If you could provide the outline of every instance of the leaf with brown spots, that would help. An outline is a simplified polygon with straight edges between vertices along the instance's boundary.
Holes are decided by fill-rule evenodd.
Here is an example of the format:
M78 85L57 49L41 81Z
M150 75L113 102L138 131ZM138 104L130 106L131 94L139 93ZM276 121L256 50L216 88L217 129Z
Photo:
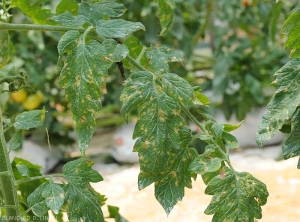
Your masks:
M262 122L259 125L258 129L258 133L256 137L257 144L261 146L268 140L274 136L276 132L280 130L286 121L290 120L293 116L297 108L300 104L300 59L293 59L285 65L279 70L275 74L276 78L272 85L278 88L267 106L268 111L263 116Z
M149 60L149 62L152 68L158 73L164 73L169 72L169 67L168 63L171 62L181 62L183 58L182 57L181 53L180 53L177 51L164 46L160 47L156 47L152 46L146 50L146 56Z
M175 4L173 0L157 0L158 4L158 15L160 22L162 30L161 29L160 35L164 35L170 28L173 21L174 10L176 5Z
M82 158L74 161L68 162L63 168L63 173L68 181L68 184L64 185L63 188L66 194L65 198L66 208L68 215L70 221L76 221L99 222L104 222L103 214L101 208L101 200L98 193L91 187L90 182L99 182L103 180L102 176L96 171L92 169L93 163Z
M115 59L119 59L127 55L125 47L118 47L119 44L112 45L110 41L104 41L102 44L94 40L87 41L78 31L68 31L61 39L58 45L58 49L60 58L59 63L61 63L61 59L66 53L66 58L63 65L60 76L60 82L63 88L65 88L66 96L69 99L76 133L78 137L79 145L81 152L84 153L94 132L96 125L95 119L99 110L101 109L101 96L106 93L106 81L107 71Z
M205 193L209 195L214 195L209 205L205 211L205 213L209 215L214 214L212 221L214 222L235 221L254 221L254 218L260 219L262 216L261 210L261 206L266 204L268 195L269 195L265 185L260 181L252 176L251 174L244 172L235 172L231 171L228 167L224 167L223 170L224 172L220 175L215 177L209 182L207 187Z

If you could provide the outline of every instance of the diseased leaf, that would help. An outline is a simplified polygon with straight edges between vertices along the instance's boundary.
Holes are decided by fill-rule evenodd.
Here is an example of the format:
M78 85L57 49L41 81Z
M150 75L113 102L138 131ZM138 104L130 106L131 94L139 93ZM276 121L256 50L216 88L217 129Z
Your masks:
M182 56L179 52L164 46L158 48L153 46L151 46L146 52L146 56L149 60L151 66L156 72L163 73L169 72L169 67L168 63L171 62L181 62L182 60Z
M163 75L162 82L162 87L166 94L172 98L180 104L191 105L193 104L193 89L189 83L185 80L177 75L172 73L167 73Z
M61 0L57 6L56 9L56 13L57 15L60 14L67 12L69 12L73 14L73 15L77 15L78 14L78 10L79 6L77 2L74 0Z
M63 189L64 189L66 195L65 198L69 204L65 206L67 213L69 221L74 221L95 222L104 222L103 214L101 208L101 203L91 186L89 184L85 187L79 187L72 183L68 183L70 184L65 185Z
M42 194L43 191L47 185L46 184L48 183L43 183L33 192L28 196L27 201L28 205L36 216L41 217L47 214L49 209Z
M64 52L67 54L66 60L61 71L60 78L60 82L63 88L65 88L67 97L70 101L71 109L75 126L75 130L78 137L79 145L81 152L84 153L94 132L96 125L95 119L98 111L101 109L101 98L102 94L106 93L105 79L107 75L107 69L111 66L112 62L104 58L108 55L105 41L101 44L94 40L86 42L84 35L80 35L77 31L68 31L62 38L58 46L58 49L61 59Z
M262 120L258 128L258 133L256 137L257 144L261 146L268 140L274 136L277 131L281 129L284 124L287 120L291 119L298 106L300 105L300 92L299 94L300 86L300 59L293 59L285 65L279 70L275 74L276 78L272 85L278 88L267 106L268 111L263 115Z
M66 177L69 182L78 187L84 187L91 182L99 182L103 180L102 176L96 171L91 168L92 167L94 163L90 161L81 158L76 160L68 162L68 163L64 165L63 169L63 173Z
M101 208L101 201L102 197L93 190L89 183L92 182L99 182L103 180L102 176L96 171L91 168L93 165L93 163L82 158L77 160L69 162L63 167L63 172L65 176L69 183L63 187L66 194L65 199L70 204L66 205L68 216L70 221L81 221L79 220L90 222L104 222L103 214Z
M7 144L7 146L9 150L13 150L17 149L21 147L23 138L22 131L23 130L18 130L13 136Z
M283 157L284 159L288 159L296 156L300 156L300 138L299 134L300 126L300 120L299 122L300 116L300 110L299 107L293 115L293 117L291 120L291 128L290 126L291 131L287 139L282 147Z
M22 10L22 12L28 16L34 23L39 24L44 24L53 25L57 24L55 22L51 20L51 18L53 15L50 9L43 9L43 8L45 1L46 0L12 0L11 3L12 7L17 7Z
M127 46L118 43L114 40L112 39L108 39L103 42L103 46L104 46L107 52L107 54L106 59L110 60L113 62L119 62L123 59L129 54L129 50L128 50Z
M194 91L193 100L194 98L194 104L197 105L202 105L206 107L209 107L210 103L210 99L205 95L199 91L197 90L198 91Z
M128 79L126 81L124 89L120 98L120 99L123 103L123 105L121 109L121 113L125 119L126 120L127 120L129 112L130 112L136 109L142 105L149 100L150 100L154 97L153 74L149 72L145 71L140 71L130 75Z
M169 159L167 166L168 166L164 175L160 180L155 182L155 197L163 207L167 214L169 214L178 201L181 201L184 195L184 191L185 187L192 188L191 177L196 177L188 171L190 163L199 155L195 149L188 148L190 149L186 148L174 153Z
M164 35L168 31L171 26L173 19L174 10L176 5L175 4L173 0L157 0L158 4L158 15L162 29L160 33L160 35Z
M299 36L300 20L300 9L299 9L291 15L289 17L285 22L283 26L281 31L282 33L287 35L288 37L285 43L285 46L286 48L291 50L290 53L290 57L293 58L298 58L300 55L300 46L299 39L298 34Z
M1 30L0 33L0 68L4 66L13 58L14 54L14 47L11 41L10 42L10 37L8 31L4 30Z
M209 205L205 211L206 214L214 214L212 221L214 222L233 221L254 221L254 218L260 219L262 217L261 210L261 206L265 205L267 200L268 194L265 184L255 178L251 174L244 172L232 172L228 167L224 167L220 175L215 177L209 182L207 187L205 193L209 195L214 195Z
M33 110L26 112L24 112L16 116L14 126L16 129L23 130L28 130L32 128L34 128L41 127L45 118L45 113L48 112L44 109L42 110Z
M65 198L65 194L63 189L61 186L50 181L51 182L46 183L46 184L43 188L42 192L42 196L45 198L45 202L49 209L50 209L56 214L58 214L64 202Z
M214 137L216 138L221 137L224 131L224 125L220 123L219 123L216 122L212 124L211 129L212 132Z
M223 160L219 158L212 158L206 155L203 155L203 154L194 159L194 160L189 167L189 170L195 173L203 175L207 173L215 172L216 171L220 169L221 165Z
M124 21L126 20L119 19L116 19L112 20L98 20L96 26L96 30L98 34L104 37L109 38L124 38L130 34L136 31L141 30L145 30L145 28L142 23L138 22Z

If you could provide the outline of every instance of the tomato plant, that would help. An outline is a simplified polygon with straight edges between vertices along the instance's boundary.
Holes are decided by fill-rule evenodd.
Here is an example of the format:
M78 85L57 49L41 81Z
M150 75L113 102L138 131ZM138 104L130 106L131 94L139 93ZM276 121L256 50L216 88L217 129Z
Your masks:
M96 128L96 117L103 104L102 99L108 92L107 82L115 64L119 69L123 87L120 98L122 105L120 113L127 122L130 113L135 112L138 118L132 138L137 139L133 149L139 155L140 171L138 178L138 186L140 190L154 183L155 196L168 215L176 203L183 199L185 187L192 188L191 181L200 175L207 186L205 193L214 196L204 213L213 215L213 221L251 221L262 218L261 207L266 204L269 195L265 184L246 172L237 172L231 164L229 154L230 150L239 147L238 142L231 132L240 126L218 123L207 111L209 100L203 93L201 87L192 85L173 71L174 63L183 61L182 53L165 45L147 47L133 35L146 29L141 22L122 19L126 9L123 4L110 1L85 1L61 0L55 9L55 14L50 10L41 7L46 2L23 0L2 1L1 5L2 20L0 24L0 66L4 68L13 57L15 50L11 35L15 31L37 31L59 33L57 48L58 53L59 83L65 94L72 116L79 147L83 157L65 164L61 174L41 175L39 167L19 158L9 161L9 151L19 148L22 142L22 131L42 126L47 114L46 109L32 110L37 106L36 102L42 102L44 94L37 91L27 96L23 103L30 99L26 111L18 114L14 117L2 111L0 106L0 203L2 216L1 220L10 221L31 221L37 217L41 221L47 221L49 209L60 221L64 212L70 221L105 221L101 207L105 204L105 197L95 191L89 183L103 181L102 175L92 169L93 163L85 158L85 153ZM297 11L287 21L283 27L283 31L288 34L287 47L292 49L290 54L295 58L278 71L273 85L279 87L268 106L269 111L264 115L257 138L259 146L272 137L277 130L285 130L290 136L283 148L285 158L299 155L298 136L298 77L299 56L298 31L299 12ZM31 73L24 75L23 71L17 69L13 72L5 72L0 77L0 83L5 89L0 96L29 87L28 82ZM175 1L157 0L155 5L161 26L160 35L164 35L171 30L176 8ZM18 7L34 24L10 23L12 16L9 12ZM206 142L205 152L200 155L191 145L197 138ZM127 221L119 213L117 207L108 206L109 214L117 221ZM186 117L201 129L199 133L193 134L187 124ZM245 81L256 87L258 81L250 74L245 76ZM219 47L220 64L226 64L226 57L222 56L224 47ZM8 139L6 133L12 129L15 133ZM275 11L280 9L281 1L274 5ZM57 182L56 177L64 178L64 183ZM210 9L210 2L200 1ZM204 34L201 28L195 39ZM231 4L240 6L240 1L233 1ZM258 93L250 88L249 92L253 94ZM190 109L196 110L198 114L194 115ZM235 22L233 18L229 23ZM225 73L231 68L227 67Z

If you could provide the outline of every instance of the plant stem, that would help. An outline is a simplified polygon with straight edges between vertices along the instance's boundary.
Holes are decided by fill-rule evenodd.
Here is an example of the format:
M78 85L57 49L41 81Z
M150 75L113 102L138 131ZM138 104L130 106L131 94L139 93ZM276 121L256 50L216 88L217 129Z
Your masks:
M225 161L231 169L234 173L235 171L231 164L228 153L227 153L220 147L218 143L214 142L216 141L212 139L213 140L210 140L216 147L221 154L222 154ZM208 132L203 125L204 124L202 124L191 114L187 108L183 107L183 110L190 119L198 126L199 126L202 131L202 132L207 133L208 133Z
M2 113L1 106L0 108L0 172L3 172L0 176L0 184L4 202L5 206L15 206L14 208L10 207L6 207L6 215L8 219L7 221L10 222L14 222L21 221L17 218L20 214L17 192L17 188L15 184L15 180L8 153L8 150L6 146L6 143L3 131Z
M15 182L18 186L19 185L23 183L29 182L34 180L45 179L52 179L54 177L64 177L62 178L66 177L62 174L50 174L52 175L47 175L32 177L27 178L18 180Z
M66 26L40 25L32 24L17 24L1 23L0 21L0 30L6 30L25 31L33 30L42 31L61 32L66 32L71 30L75 30L81 32L79 33L83 33L87 30L83 28L68 27ZM133 64L134 66L143 71L147 71L144 67L139 64L135 59L128 55L126 58L129 62ZM88 36L92 37L100 42L102 42L106 40L107 39L95 32L92 31L88 33Z

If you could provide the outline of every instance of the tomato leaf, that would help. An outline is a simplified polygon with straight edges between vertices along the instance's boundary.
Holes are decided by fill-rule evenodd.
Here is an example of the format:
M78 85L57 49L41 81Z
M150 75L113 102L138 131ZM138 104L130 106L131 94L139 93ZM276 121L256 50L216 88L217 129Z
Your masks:
M27 166L23 164L17 164L16 167L17 168L19 173L20 173L21 176L25 176L28 177L29 175L29 170Z
M18 130L12 137L8 143L7 144L8 149L13 150L20 148L22 144L23 139L22 130Z
M273 137L277 131L281 129L285 122L287 120L291 119L297 108L300 104L300 95L299 91L300 79L300 67L299 69L300 59L293 59L285 65L279 70L275 74L276 78L272 85L278 88L270 101L267 106L268 111L263 116L261 123L259 124L258 133L256 137L257 144L261 146L263 145L263 143Z
M162 83L162 87L166 94L172 98L180 104L191 105L193 104L193 89L189 83L185 80L177 75L172 73L165 73L167 74L163 74Z
M251 174L244 172L233 172L228 168L224 166L223 172L219 175L210 180L206 189L205 193L209 195L214 195L209 205L205 211L206 214L214 214L212 221L216 222L231 221L254 221L254 218L260 219L262 217L261 210L261 206L265 205L269 194L266 188L265 184L255 178Z
M107 75L107 69L111 66L112 61L106 59L110 52L106 51L106 47L111 49L111 45L106 42L100 43L94 40L86 41L85 37L76 31L68 31L62 38L58 46L58 50L60 55L60 61L65 52L67 55L66 60L61 71L60 80L61 85L65 88L67 97L70 101L72 114L75 125L75 130L78 137L80 150L84 153L94 132L96 125L95 119L98 111L101 109L101 95L106 93L105 79ZM116 48L114 53L122 55L124 54L123 49L118 49Z
M139 153L140 167L141 171L138 179L139 189L142 189L155 182L155 196L168 214L176 203L181 200L184 194L184 187L191 187L191 177L195 178L196 174L188 172L188 167L197 154L196 150L187 147L192 138L190 130L184 127L185 121L180 115L180 106L177 101L183 90L176 83L177 78L166 75L166 78L173 83L168 85L169 89L164 91L158 91L157 85L154 79L154 75L149 72L137 72L131 74L124 87L121 98L124 103L121 112L125 119L129 112L139 108L139 119L134 129L133 138L138 138L134 146L134 151ZM165 92L170 94L174 93L174 99ZM194 90L191 87L191 96Z
M146 56L149 60L151 66L156 72L163 73L169 72L169 67L168 63L171 62L181 62L183 58L182 57L181 53L180 53L177 51L163 46L158 48L153 46L151 46L146 52Z
M22 10L22 12L28 16L34 23L39 24L44 24L53 25L57 24L55 22L51 20L51 18L53 15L50 9L42 9L43 6L45 2L45 0L12 0L11 3L12 7L17 7Z
M4 30L1 30L0 33L0 68L4 66L13 58L14 54L14 47L11 41L10 42L10 37L8 31Z
M93 163L82 158L77 160L69 162L63 167L63 173L68 181L69 183L63 187L66 194L66 200L69 204L66 206L68 214L69 220L93 222L104 222L103 214L101 208L101 200L100 196L96 193L89 183L90 182L99 182L103 180L102 176L96 171L91 168Z
M46 184L42 191L42 195L45 199L46 204L50 210L51 209L55 214L58 214L64 202L65 198L65 194L63 189L61 186L50 181L51 182L47 183Z
M173 0L157 0L158 4L158 15L162 29L160 33L160 35L163 35L167 33L171 26L173 20L174 10L176 5L175 4Z
M81 27L88 21L87 18L81 15L75 16L70 12L67 12L60 14L56 16L53 16L51 19L56 22L63 26L74 27Z
M285 22L282 28L282 33L287 35L288 37L285 43L285 46L286 48L291 50L290 53L290 57L292 58L296 58L300 56L300 44L298 40L298 31L300 27L300 9L299 9L291 15L289 17Z
M56 9L56 13L57 15L60 14L67 12L71 12L73 15L77 15L78 14L78 10L79 6L77 2L74 0L61 0L57 6Z
M49 209L46 203L45 199L42 194L43 191L47 185L46 184L48 183L43 183L33 192L28 196L27 201L28 205L36 216L41 217L47 214Z
M109 38L124 38L133 32L140 30L145 30L145 28L143 24L139 22L135 22L127 21L120 19L114 19L112 20L98 20L96 26L96 30L98 34L104 37Z
M48 112L44 109L42 110L33 110L26 112L24 112L16 116L14 126L17 129L24 130L28 130L31 128L37 128L42 126L45 118L45 113Z
M109 214L109 218L114 218L116 222L130 222L122 216L121 216L119 212L119 208L115 206L108 205L107 207L108 207Z

